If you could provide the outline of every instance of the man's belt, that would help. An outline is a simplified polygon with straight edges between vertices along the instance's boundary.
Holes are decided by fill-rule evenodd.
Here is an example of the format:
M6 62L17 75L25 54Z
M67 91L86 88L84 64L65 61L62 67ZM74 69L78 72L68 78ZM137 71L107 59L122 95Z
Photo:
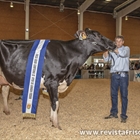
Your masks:
M128 74L128 71L123 71L121 72L114 72L111 74L119 74L123 73Z

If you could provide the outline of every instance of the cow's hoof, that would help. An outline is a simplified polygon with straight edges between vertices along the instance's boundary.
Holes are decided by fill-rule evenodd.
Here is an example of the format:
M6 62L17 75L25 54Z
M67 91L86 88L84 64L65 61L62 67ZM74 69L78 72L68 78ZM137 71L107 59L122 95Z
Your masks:
M10 111L3 111L6 115L10 115Z
M62 129L59 125L58 128L59 130L63 130Z
M57 129L61 130L63 129L59 126L55 127L57 126L52 125L52 127L59 128Z
M19 96L19 97L14 100L22 100L22 96Z
M42 93L47 96L49 96L49 92L48 94L47 90L42 90Z

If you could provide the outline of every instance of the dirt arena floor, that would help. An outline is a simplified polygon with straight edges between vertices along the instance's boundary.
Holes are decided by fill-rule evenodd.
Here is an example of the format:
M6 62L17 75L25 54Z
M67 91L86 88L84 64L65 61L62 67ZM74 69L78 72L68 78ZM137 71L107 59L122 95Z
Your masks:
M11 113L8 117L3 112L3 107L2 96L0 93L0 140L119 140L140 140L140 83L136 82L129 82L129 99L128 110L127 114L129 118L128 117L127 123L120 123L120 117L117 119L113 119L105 120L104 117L109 115L110 105L111 107L110 94L110 80L106 79L89 79L85 80L79 79L81 80L74 80L68 90L60 95L59 123L62 128L62 131L52 127L49 119L50 113L50 104L49 99L46 95L40 94L37 115L36 120L30 119L24 119L24 121L22 117L21 106L22 100L14 100L19 97L20 91L15 90L11 89L9 100L9 105ZM118 102L119 114L120 116L121 108L121 100L119 94L118 98L119 98Z

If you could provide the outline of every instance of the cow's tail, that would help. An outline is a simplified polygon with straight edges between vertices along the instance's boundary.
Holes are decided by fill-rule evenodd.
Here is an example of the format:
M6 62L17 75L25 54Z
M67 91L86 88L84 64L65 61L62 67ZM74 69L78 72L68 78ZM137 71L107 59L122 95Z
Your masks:
M2 41L0 39L0 56L1 54L1 47ZM0 68L1 66L1 55L0 57Z
M1 65L0 68L0 75L2 75Z

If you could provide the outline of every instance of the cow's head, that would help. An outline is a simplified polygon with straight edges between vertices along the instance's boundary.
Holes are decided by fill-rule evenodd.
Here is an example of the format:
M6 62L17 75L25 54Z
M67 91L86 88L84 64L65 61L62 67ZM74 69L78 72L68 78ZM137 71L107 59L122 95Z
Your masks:
M88 28L86 28L85 31L86 34L88 39L93 43L93 45L99 46L98 47L102 50L112 50L113 51L116 47L115 43L111 40L101 35L98 31L94 31Z
M86 28L85 31L77 31L75 35L77 39L78 37L80 41L81 40L87 39L88 41L89 39L90 44L91 42L94 47L95 51L97 50L97 52L109 50L112 50L113 51L116 47L115 43L109 39L101 35L98 31L94 31L88 28Z

